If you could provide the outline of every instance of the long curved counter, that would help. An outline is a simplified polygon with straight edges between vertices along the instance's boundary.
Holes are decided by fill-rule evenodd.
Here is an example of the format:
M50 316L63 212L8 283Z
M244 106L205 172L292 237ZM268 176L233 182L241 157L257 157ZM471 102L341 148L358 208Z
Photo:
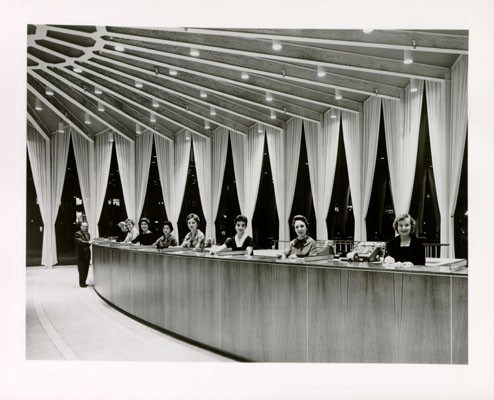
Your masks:
M353 263L329 260L309 262L271 259L260 256L212 256L183 251L166 253L150 248L123 248L102 243L93 245L94 287L103 298L132 315L151 324L223 352L236 355L247 360L266 362L418 363L463 364L468 363L468 314L468 268L453 271L447 266L436 266L404 268L372 263Z

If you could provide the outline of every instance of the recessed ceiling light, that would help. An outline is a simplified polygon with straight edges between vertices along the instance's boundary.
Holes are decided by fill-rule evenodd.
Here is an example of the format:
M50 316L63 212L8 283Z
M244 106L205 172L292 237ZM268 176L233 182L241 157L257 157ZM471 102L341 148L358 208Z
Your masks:
M190 55L195 56L193 57L198 57L200 54L199 50L195 48L191 48L190 51Z
M405 64L409 64L413 63L412 51L410 50L404 50L404 56L403 63Z
M173 69L170 69L169 72L170 75L175 76L178 74L177 70Z
M282 46L279 40L273 40L272 45L273 50L274 50L278 51L282 49Z
M87 123L88 125L91 124L91 120L89 114L87 113L85 113L84 121L86 125Z
M207 98L208 96L207 92L203 90L201 90L200 93L200 97L203 98Z
M210 122L206 120L204 126L205 129L210 129Z
M336 119L336 111L335 109L331 109L330 116L331 119Z
M342 95L341 90L337 89L335 91L335 98L336 100L340 100L342 99Z
M157 100L153 99L152 103L152 107L157 108L159 107L159 102Z
M61 120L58 124L58 127L57 132L60 133L64 133L64 125L62 121Z
M320 77L324 77L326 75L326 71L324 70L323 66L319 65L317 69L317 76Z
M40 111L44 110L43 109L41 101L37 98L35 100L35 110Z
M214 116L216 115L216 111L212 106L210 110L210 115Z
M150 121L153 123L157 122L156 121L156 115L153 113L151 113L150 116Z
M74 66L73 69L74 72L78 73L82 73L82 69L80 67Z
M257 132L259 133L263 133L264 129L263 125L262 124L258 124Z
M373 31L373 29L363 29L363 32L369 34L367 33L372 33Z
M114 45L115 50L120 52L124 52L125 50L125 48L124 47L120 45L116 45L115 47Z
M47 96L51 96L55 94L54 93L52 89L48 88L46 88L45 93Z
M136 134L141 134L142 130L141 126L138 124L136 124Z
M418 90L418 84L416 79L411 79L410 86L410 92L417 92Z
M247 72L243 71L241 74L241 78L244 80L250 79L249 78L249 74Z
M276 119L276 115L274 110L271 110L270 117L272 119Z
M142 82L136 81L135 83L135 87L138 88L143 88L143 84Z
M99 102L98 105L98 111L103 112L105 111L105 108L103 104Z
M266 101L271 102L273 99L272 95L270 94L272 93L267 92L266 95Z
M94 93L98 95L102 94L102 93L101 89L97 88L95 88L94 91Z

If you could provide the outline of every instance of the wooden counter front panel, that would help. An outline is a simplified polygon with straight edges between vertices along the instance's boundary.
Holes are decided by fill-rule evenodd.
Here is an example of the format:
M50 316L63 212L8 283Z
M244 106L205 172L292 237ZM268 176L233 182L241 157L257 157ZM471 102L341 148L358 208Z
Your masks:
M151 253L132 250L94 246L95 286L101 295L122 309L150 323L199 342L253 361L274 362L460 363L468 363L467 277L459 277L348 269L322 268L292 264L232 260L215 258Z
M306 333L306 302L302 300L307 298L306 270L285 265L244 263L221 263L220 283L221 299L221 349L257 361L278 361L289 362L306 361L307 338Z

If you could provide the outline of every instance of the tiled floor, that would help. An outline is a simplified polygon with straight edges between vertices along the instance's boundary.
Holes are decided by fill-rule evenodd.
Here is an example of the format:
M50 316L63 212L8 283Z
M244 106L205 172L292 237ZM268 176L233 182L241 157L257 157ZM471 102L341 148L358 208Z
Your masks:
M26 360L63 360L162 361L232 361L232 360L180 341L139 323L115 310L98 297L91 286L83 289L78 286L76 266L62 266L49 269L41 268L27 268L26 277ZM87 283L92 283L91 270Z

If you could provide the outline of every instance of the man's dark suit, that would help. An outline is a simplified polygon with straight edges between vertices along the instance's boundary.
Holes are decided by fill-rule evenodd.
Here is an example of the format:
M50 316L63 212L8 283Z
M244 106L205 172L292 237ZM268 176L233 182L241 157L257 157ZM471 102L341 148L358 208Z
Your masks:
M89 264L91 256L90 243L89 244L90 236L89 232L85 232L80 230L75 233L75 246L79 276L79 284L81 287L85 287L89 268Z

